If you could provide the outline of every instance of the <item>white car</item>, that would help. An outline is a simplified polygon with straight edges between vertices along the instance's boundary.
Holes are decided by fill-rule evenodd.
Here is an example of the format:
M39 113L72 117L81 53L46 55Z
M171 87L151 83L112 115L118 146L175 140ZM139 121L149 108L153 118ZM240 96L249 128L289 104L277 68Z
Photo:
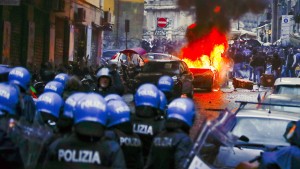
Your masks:
M300 78L282 77L284 78L277 78L274 84L274 87L273 94L279 94L296 95L300 95Z

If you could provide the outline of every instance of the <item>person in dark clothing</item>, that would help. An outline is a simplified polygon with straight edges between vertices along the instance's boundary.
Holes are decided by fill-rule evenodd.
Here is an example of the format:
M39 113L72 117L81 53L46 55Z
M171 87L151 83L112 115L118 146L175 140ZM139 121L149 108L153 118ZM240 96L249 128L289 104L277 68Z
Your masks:
M279 57L278 53L274 53L273 55L272 62L272 71L274 75L275 79L280 77L281 75L282 62L280 57Z
M22 159L19 148L13 141L11 137L6 132L9 127L9 123L8 119L12 118L10 117L15 117L19 101L19 91L14 87L10 85L2 83L0 83L0 117L1 121L0 138L0 164L1 168L12 169L20 169L24 168L23 160Z
M81 93L77 92L79 93L74 93L74 94L67 98L65 103L63 106L63 110L62 107L61 107L55 111L50 111L50 108L48 113L52 113L55 122L55 126L49 126L52 127L56 127L54 128L58 130L57 131L53 131L53 136L47 140L44 144L38 160L38 164L37 164L36 168L42 168L43 163L46 157L47 152L49 151L48 149L49 147L55 140L69 137L72 133L72 130L74 118L74 109L76 104L80 99L86 95L85 93ZM59 106L61 104L57 103L55 105ZM55 100L59 100L63 101L62 100L58 98ZM52 121L49 117L48 119ZM46 109L48 109L47 106Z
M164 129L165 120L161 115L158 110L159 110L160 100L160 96L159 91L155 85L146 83L140 86L135 94L134 99L136 111L132 118L133 124L133 132L139 135L142 141L143 145L143 152L144 162L146 162L150 147L153 139L158 133Z
M69 96L66 100L63 108L63 112L60 113L57 123L57 127L59 131L60 135L64 136L65 138L65 135L70 135L72 132L73 123L74 119L74 110L76 105L78 101L86 95L87 94L82 92L78 92Z
M266 65L266 58L265 54L261 51L253 51L253 55L252 57L253 57L251 62L251 66L253 66L254 72L254 78L253 80L255 83L256 81L259 87L261 83L260 81L260 78L265 69Z
M166 113L167 105L168 104L167 99L165 95L162 91L159 90L160 99L160 103L158 112L159 112L158 114L162 116L164 118L166 117Z
M69 78L68 74L64 73L60 73L58 74L54 77L54 81L56 81L62 83L62 84L64 87L65 89L67 84L67 83L69 79Z
M295 52L294 54L293 48L290 48L288 51L287 58L286 56L285 69L285 76L288 77L295 77L295 72L292 67L294 60L293 55L294 57Z
M79 78L75 75L72 76L71 75L67 82L66 87L63 93L63 99L65 100L70 96L75 93L84 91L84 89L82 83Z
M123 153L117 142L108 139L104 136L105 126L107 122L106 102L101 95L94 93L89 93L81 99L76 105L74 111L74 133L68 137L57 140L50 145L47 153L43 168L50 168L61 169L70 168L75 169L90 168L88 169L99 168L126 169Z
M108 129L106 132L106 137L111 139L114 140L119 143L122 149L125 156L126 165L128 169L139 169L143 168L143 163L144 165L143 158L142 143L138 135L134 133L133 132L133 127L132 126L130 114L131 114L130 110L128 106L124 101L120 100L110 100L107 104L108 121L107 125Z
M298 77L298 74L297 74L296 73L296 67L299 66L300 62L300 48L298 48L296 53L294 54L293 59L292 70L294 73L294 77ZM298 70L297 72L298 73Z
M98 71L96 75L97 77L97 87L96 92L100 94L104 97L109 94L113 94L123 95L124 89L124 87L121 81L120 75L119 75L117 71L110 71L110 69L106 67L103 67Z
M18 89L22 92L21 93L20 101L21 109L18 113L23 113L18 115L23 119L28 123L32 124L35 116L36 107L35 109L35 104L33 100L33 99L29 93L29 89L31 80L31 76L29 72L26 68L20 67L14 67L10 72L8 76L9 82L9 83L14 84L20 88Z
M243 64L245 60L244 56L241 49L237 49L236 53L234 54L232 60L233 58L234 63L233 70L234 77L239 78L243 78L243 76L241 72L243 65Z
M169 106L167 112L166 129L158 134L153 140L148 159L145 169L161 169L159 168L168 169L182 169L185 161L193 145L192 141L189 136L189 130L192 126L194 122L195 116L195 108L194 104L192 100L188 98L178 98L171 102Z
M157 88L164 93L167 99L168 103L169 103L176 97L174 91L174 80L169 76L165 75L165 76L160 77L157 83Z
M51 91L52 92L46 92L39 96L39 97L36 104L37 106L37 112L36 121L35 125L40 128L42 128L45 132L44 131L45 135L39 142L33 142L32 150L30 151L31 157L34 161L31 162L31 165L36 168L42 168L43 161L45 160L45 156L47 151L48 151L48 146L57 139L61 137L64 133L62 133L62 128L59 133L58 122L63 109L64 102L60 95L56 93Z
M54 92L60 95L61 96L63 96L64 90L65 89L62 83L61 83L57 81L51 81L47 83L44 88L44 93L49 92Z
M300 166L300 121L295 122L297 123L289 123L288 125L292 124L292 126L286 128L290 130L283 135L289 141L291 145L286 147L280 148L279 150L268 152L263 152L258 160L258 162L254 163L244 162L240 163L236 168L237 169L298 169Z
M52 66L50 62L46 62L42 64L41 67L40 73L41 77L41 79L44 83L48 83L48 82L53 80L55 76L55 73Z

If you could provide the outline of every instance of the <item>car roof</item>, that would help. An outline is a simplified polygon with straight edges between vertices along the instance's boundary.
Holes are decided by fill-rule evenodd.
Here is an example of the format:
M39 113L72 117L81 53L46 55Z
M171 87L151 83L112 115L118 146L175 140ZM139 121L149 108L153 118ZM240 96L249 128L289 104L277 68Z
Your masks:
M274 86L283 85L300 85L300 78L284 77L280 78L277 78L274 84Z
M277 103L292 104L299 104L300 106L300 95L296 95L284 94L270 94L272 95L268 95L264 101L265 102Z
M270 114L268 110L258 109L240 109L236 116L239 117L247 117L262 118L279 119L292 121L296 121L300 119L300 113L284 112L280 111L272 110Z
M143 55L142 56L143 59L153 60L157 61L155 60L181 60L181 59L173 55L164 53L147 53ZM152 55L162 56L166 58L158 58L160 59L152 58L148 57Z
M164 63L177 62L184 62L181 60L174 60L170 59L172 60L164 59L158 59L154 60L150 60L146 62L153 63L154 63L158 62L156 63L160 62L158 63L166 62Z

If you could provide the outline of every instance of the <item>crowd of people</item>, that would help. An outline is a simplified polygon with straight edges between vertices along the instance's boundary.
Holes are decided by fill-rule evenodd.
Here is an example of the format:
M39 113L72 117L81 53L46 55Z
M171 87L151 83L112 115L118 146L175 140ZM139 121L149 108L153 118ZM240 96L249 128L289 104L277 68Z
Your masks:
M162 76L156 85L148 83L141 85L134 94L133 104L129 104L122 96L123 92L122 85L114 71L108 67L101 67L95 75L97 79L97 86L89 91L80 89L80 84L74 88L72 79L77 77L66 73L54 74L53 79L49 79L44 88L42 93L38 95L36 99L33 99L31 74L25 67L15 67L10 71L6 80L0 83L0 118L1 122L0 135L0 163L3 168L108 168L124 169L128 168L133 169L150 168L181 168L193 144L189 136L189 130L193 125L196 113L194 102L188 98L176 98L172 95L174 82L170 76Z
M124 86L118 73L115 68L103 66L97 69L91 69L84 73L68 68L54 72L50 65L45 65L39 75L45 83L43 90L38 94L32 86L34 74L23 67L14 67L0 85L0 166L4 168L24 168L28 169L35 168L85 168L148 169L174 168L182 169L194 144L189 135L190 128L193 126L196 115L196 111L194 101L186 97L175 98L173 94L174 80L168 76L161 76L156 85L148 83L141 85L134 94L133 100L129 101L123 98ZM230 51L235 64L234 68L235 76L243 76L237 72L245 66L250 70L252 66L254 75L246 78L257 77L259 71L263 72L268 70L268 63L272 65L270 72L279 77L287 72L281 69L287 70L284 63L287 59L283 59L284 55L283 49L271 48L264 54L265 48L239 48L232 46ZM263 154L259 164L254 167L279 166L285 165L289 169L299 165L299 144L292 144L292 146L275 152ZM299 122L290 128L287 133L289 139L293 138L293 143L299 142L300 127ZM87 78L86 75L91 75L97 84L85 88L81 79ZM238 167L252 167L251 163L241 163ZM298 64L297 58L294 53L292 58L296 58L291 65ZM254 55L263 60L256 60L255 64L251 63L255 59ZM245 60L250 55L248 68ZM272 56L272 61L268 60L268 56ZM283 157L281 152L289 154Z
M233 77L247 79L261 85L260 77L264 74L273 75L275 79L281 77L299 77L300 65L300 48L290 46L286 47L274 46L253 46L246 44L242 44L236 43L231 45L228 51L228 56L232 59L233 63Z

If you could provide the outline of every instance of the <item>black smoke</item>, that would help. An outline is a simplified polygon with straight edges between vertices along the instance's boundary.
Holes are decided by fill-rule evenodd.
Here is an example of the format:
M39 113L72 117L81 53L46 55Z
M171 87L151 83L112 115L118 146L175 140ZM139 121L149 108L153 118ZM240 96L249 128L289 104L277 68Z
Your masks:
M207 33L214 27L220 31L224 33L228 32L230 29L230 22L232 19L235 20L239 18L247 12L251 12L255 14L262 12L270 3L270 0L178 0L178 4L181 10L191 10L193 6L195 8L196 22L196 26L193 31L198 37Z

